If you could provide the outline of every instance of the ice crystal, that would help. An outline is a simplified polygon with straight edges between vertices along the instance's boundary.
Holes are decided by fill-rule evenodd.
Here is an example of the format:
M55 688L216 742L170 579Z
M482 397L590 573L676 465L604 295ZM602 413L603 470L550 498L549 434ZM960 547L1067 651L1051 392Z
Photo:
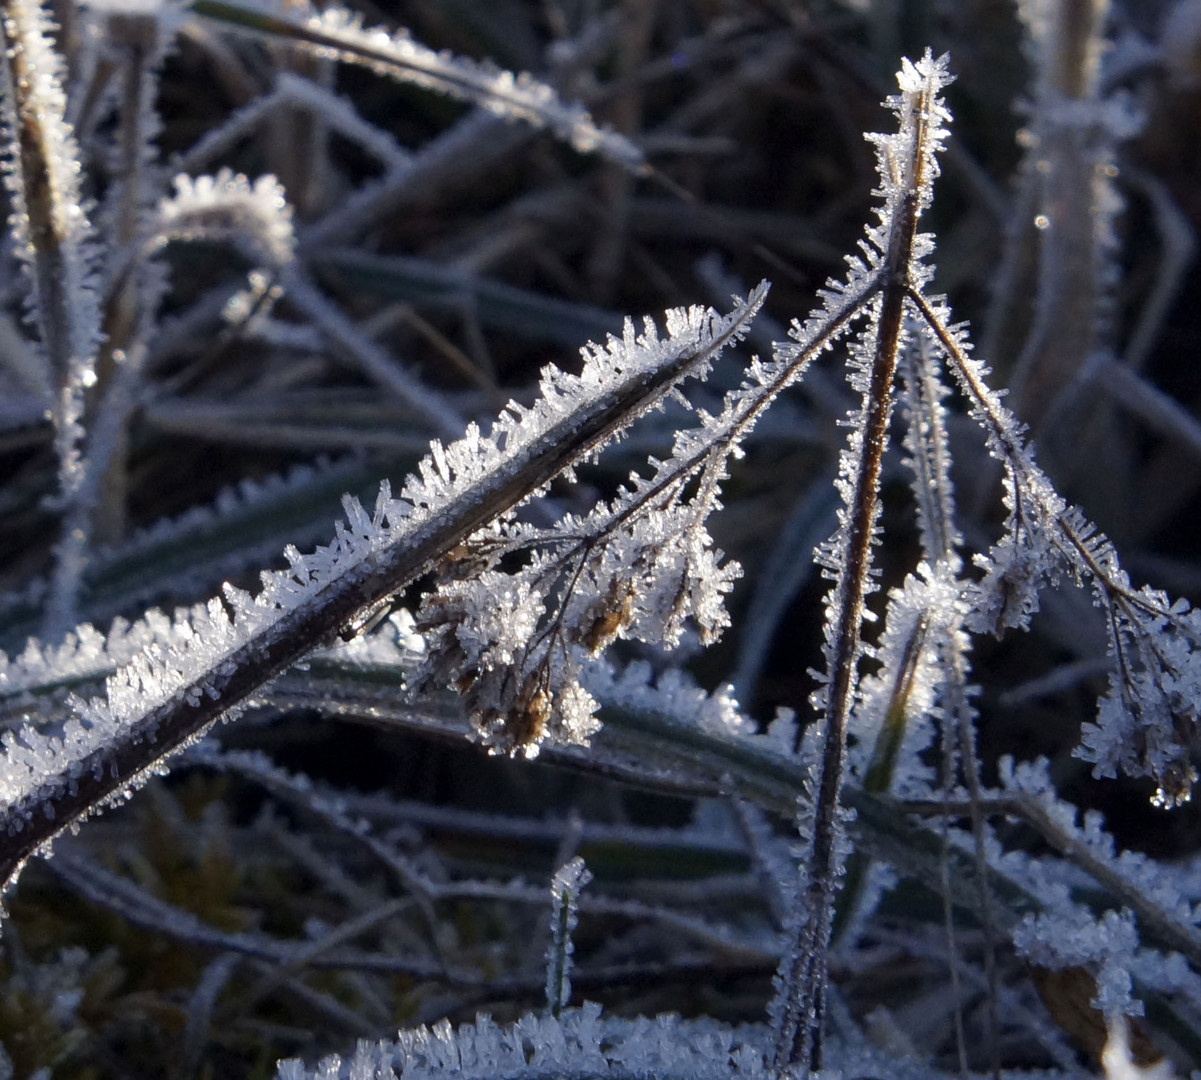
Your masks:
M395 1043L362 1043L350 1058L328 1057L308 1071L295 1059L279 1063L278 1080L353 1080L390 1077L399 1080L436 1080L443 1077L459 1080L542 1080L551 1076L585 1076L630 1080L651 1076L686 1076L694 1080L767 1080L772 1075L764 1065L763 1031L753 1028L733 1029L709 1020L684 1020L674 1015L626 1020L603 1016L599 1006L589 1002L580 1008L564 1010L561 1017L524 1016L514 1024L500 1026L483 1014L473 1023L453 1027L447 1022L400 1032Z

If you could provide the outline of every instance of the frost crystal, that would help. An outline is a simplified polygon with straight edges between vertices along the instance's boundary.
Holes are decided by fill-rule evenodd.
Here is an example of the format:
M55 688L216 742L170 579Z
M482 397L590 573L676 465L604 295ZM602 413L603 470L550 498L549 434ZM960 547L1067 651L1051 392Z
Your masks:
M561 1017L524 1016L514 1024L499 1026L487 1015L479 1015L475 1023L453 1027L447 1022L400 1032L395 1044L362 1042L351 1058L329 1057L308 1071L295 1059L279 1063L278 1080L440 1080L543 1080L553 1076L637 1080L651 1076L685 1076L693 1080L768 1080L772 1076L764 1062L764 1031L750 1027L734 1029L708 1020L685 1020L673 1015L627 1020L603 1016L599 1005L587 1002L581 1009L565 1009Z
M1050 969L1087 966L1096 970L1097 992L1093 1005L1107 1017L1142 1013L1142 1005L1131 998L1130 969L1139 938L1137 928L1129 912L1108 911L1099 919L1094 919L1080 908L1070 913L1029 916L1015 931L1013 937L1015 947L1032 962Z

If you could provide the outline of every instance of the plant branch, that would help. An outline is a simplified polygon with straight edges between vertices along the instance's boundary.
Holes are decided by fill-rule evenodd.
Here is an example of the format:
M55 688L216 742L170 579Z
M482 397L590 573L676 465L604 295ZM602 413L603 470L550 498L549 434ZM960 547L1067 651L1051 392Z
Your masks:
M722 348L740 336L767 293L762 286L727 319L699 310L669 318L673 339L635 338L631 323L624 339L591 357L581 378L546 373L543 398L530 412L513 404L486 439L472 426L463 440L445 449L435 442L417 480L411 478L398 501L384 484L372 519L353 500L346 502L351 527L339 525L336 543L308 557L289 549L290 571L264 575L264 589L257 598L226 588L226 600L235 609L232 621L218 600L176 617L173 643L154 647L109 678L107 702L77 703L81 720L68 720L60 737L46 737L27 728L6 736L0 783L5 802L0 814L0 880L11 886L26 860L71 823L123 798L171 753L199 737L217 719L235 714L254 691L315 649L358 630L367 617L469 535L545 486L553 477L599 447L652 406L685 376L703 373Z
M815 815L807 862L808 879L795 938L781 968L780 980L789 997L777 1020L775 1064L778 1069L795 1066L814 1071L821 1068L821 1030L827 954L834 900L839 884L836 851L845 760L847 724L855 694L865 599L872 580L872 546L878 509L878 487L892 402L892 384L904 335L906 301L914 285L918 218L929 195L934 167L932 153L940 114L936 98L942 81L932 64L920 87L905 89L899 103L905 147L883 142L880 149L887 165L903 171L890 191L885 180L887 234L883 251L883 277L864 405L852 442L853 467L839 544L837 576L830 603L835 615L828 638L823 745L815 799Z

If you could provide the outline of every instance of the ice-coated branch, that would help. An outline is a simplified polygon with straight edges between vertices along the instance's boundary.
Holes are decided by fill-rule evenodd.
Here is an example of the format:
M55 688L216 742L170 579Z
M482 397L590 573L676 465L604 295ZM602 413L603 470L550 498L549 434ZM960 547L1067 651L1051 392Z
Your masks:
M971 588L969 629L995 632L1007 627L1024 627L1038 607L1038 591L1064 574L1090 585L1106 620L1112 665L1109 692L1101 701L1096 724L1085 725L1077 755L1094 763L1096 776L1150 776L1158 786L1153 800L1162 807L1179 805L1189 799L1196 773L1190 759L1201 691L1201 612L1181 600L1173 601L1157 589L1133 588L1112 544L1079 510L1068 505L1035 462L1021 426L986 382L987 370L973 356L963 328L951 325L947 307L914 291L911 298L928 332L946 355L975 420L984 429L990 453L1004 465L1008 520L1005 534L988 554L975 557L985 576Z
M446 447L437 442L395 498L383 483L372 514L349 496L343 500L348 520L338 523L333 542L308 555L288 547L289 570L262 573L263 587L256 597L227 585L224 598L176 615L164 644L148 639L142 652L108 679L104 699L74 702L76 715L51 735L26 727L4 734L0 776L0 878L11 884L24 862L69 824L124 796L175 751L195 739L217 719L235 713L250 694L312 650L356 631L395 594L449 550L611 439L686 377L704 375L719 352L742 334L767 293L763 284L726 317L708 309L673 310L666 317L668 336L661 336L649 318L641 335L628 320L623 338L585 348L585 364L579 377L545 368L539 398L529 410L512 402L485 436L473 423L462 438Z

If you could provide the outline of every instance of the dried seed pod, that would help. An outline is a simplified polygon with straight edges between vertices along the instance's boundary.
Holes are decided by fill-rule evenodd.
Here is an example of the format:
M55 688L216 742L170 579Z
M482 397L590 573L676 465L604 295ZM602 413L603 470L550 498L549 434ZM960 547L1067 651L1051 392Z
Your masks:
M533 756L530 751L534 751L545 736L547 725L552 713L553 698L549 690L535 684L542 681L537 671L519 695L513 711L500 721L505 736L510 745L501 747L515 753L523 753L527 756Z
M604 602L596 606L596 615L582 635L581 640L591 655L596 656L615 640L622 630L630 624L634 605L634 587L632 582L614 579Z

